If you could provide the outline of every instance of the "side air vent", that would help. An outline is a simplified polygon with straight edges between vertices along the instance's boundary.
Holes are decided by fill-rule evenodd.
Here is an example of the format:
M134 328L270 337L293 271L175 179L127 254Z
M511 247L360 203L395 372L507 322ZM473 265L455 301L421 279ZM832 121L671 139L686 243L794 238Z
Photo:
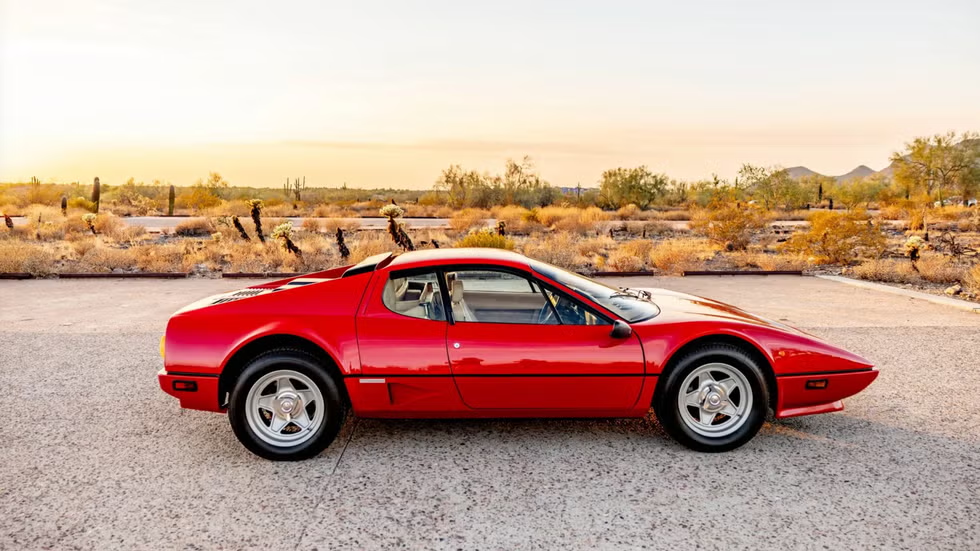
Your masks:
M215 305L223 303L231 302L237 300L238 300L238 298L232 297L225 297L223 298L217 299L211 303L211 305Z
M235 292L230 296L235 297L248 297L257 295L262 293L264 291L261 289L252 289L248 290L243 290Z

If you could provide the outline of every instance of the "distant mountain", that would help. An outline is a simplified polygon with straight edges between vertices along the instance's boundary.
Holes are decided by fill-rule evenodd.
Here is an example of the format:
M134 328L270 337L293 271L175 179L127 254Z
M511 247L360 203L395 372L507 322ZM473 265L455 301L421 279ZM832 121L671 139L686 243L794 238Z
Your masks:
M863 178L876 173L876 171L865 165L860 165L847 173L837 176L831 176L838 182L842 182L854 179ZM804 166L797 166L786 169L792 179L799 179L806 176L819 175L823 175Z
M842 182L857 179L864 178L877 172L865 165L860 165L844 175L835 177L838 182Z
M807 168L802 166L794 166L786 169L790 177L794 179L799 179L808 176L817 175L818 173Z

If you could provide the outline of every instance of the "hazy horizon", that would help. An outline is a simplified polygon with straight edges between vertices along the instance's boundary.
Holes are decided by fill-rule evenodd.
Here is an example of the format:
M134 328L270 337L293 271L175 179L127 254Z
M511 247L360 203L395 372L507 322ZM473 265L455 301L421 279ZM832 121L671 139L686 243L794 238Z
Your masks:
M45 180L120 183L131 177L188 185L214 171L240 186L278 186L288 177L306 176L310 186L427 188L449 164L495 173L507 159L531 154L541 174L555 186L594 185L604 169L642 164L681 180L734 175L741 163L789 166L801 165L828 175L844 174L862 163L878 171L888 165L888 156L914 137L952 130L980 130L980 33L975 32L980 6L970 2L827 2L803 6L780 2L674 4L670 3L498 2L493 4L364 2L353 5L301 1L278 5L252 1L139 3L120 1L0 0L0 181Z

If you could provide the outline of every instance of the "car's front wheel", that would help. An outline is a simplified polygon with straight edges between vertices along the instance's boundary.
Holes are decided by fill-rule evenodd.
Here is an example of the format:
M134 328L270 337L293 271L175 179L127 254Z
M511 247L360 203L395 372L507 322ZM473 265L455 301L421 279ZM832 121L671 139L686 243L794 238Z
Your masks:
M256 455L273 460L303 460L317 455L334 440L343 423L345 410L339 389L317 358L299 350L279 349L259 355L247 364L240 375L232 392L228 413L232 428L241 443Z
M705 345L682 356L667 374L655 396L654 409L663 428L679 442L695 450L706 452L720 452L737 448L752 439L764 423L768 405L768 394L765 379L760 367L754 359L738 347L720 343Z

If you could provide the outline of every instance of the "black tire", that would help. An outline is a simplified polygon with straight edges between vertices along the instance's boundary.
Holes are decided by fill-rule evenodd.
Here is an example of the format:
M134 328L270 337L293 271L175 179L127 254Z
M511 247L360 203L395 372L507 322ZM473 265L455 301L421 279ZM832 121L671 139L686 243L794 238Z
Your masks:
M257 356L246 365L235 383L231 396L228 412L230 422L237 439L252 453L266 459L280 461L294 461L312 458L324 450L336 437L344 422L346 409L338 384L330 375L319 359L303 351L289 348L280 348L265 352ZM303 374L311 380L323 396L325 417L313 436L301 443L289 446L277 446L265 441L256 434L250 425L246 413L249 391L265 374L285 369Z
M686 353L662 376L655 393L653 407L660 423L667 433L680 443L696 451L713 453L727 451L740 447L753 438L763 425L768 411L769 395L765 377L761 368L752 356L739 347L727 344L718 343L705 345ZM684 413L678 404L678 395L688 391L680 387L687 377L697 369L711 363L722 363L735 369L743 375L752 391L752 404L745 413L746 419L734 432L721 436L707 436L694 431L681 417Z

